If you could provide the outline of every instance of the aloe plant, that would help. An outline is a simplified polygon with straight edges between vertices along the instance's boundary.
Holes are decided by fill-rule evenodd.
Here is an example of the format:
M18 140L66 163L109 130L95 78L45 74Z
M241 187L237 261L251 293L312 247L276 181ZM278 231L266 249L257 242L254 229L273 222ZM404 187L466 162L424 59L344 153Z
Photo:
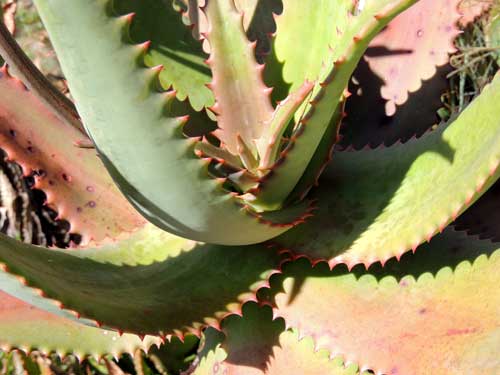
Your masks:
M38 247L0 236L0 348L95 357L120 355L201 336L200 348L186 373L200 374L357 374L370 370L378 374L492 374L499 371L500 294L497 290L499 257L495 223L480 237L469 234L483 225L498 203L494 195L462 220L460 227L448 226L494 184L500 173L500 74L462 111L434 127L454 37L458 36L459 1L375 0L268 1L246 0L34 0L60 61L77 109L46 81L2 28L0 48L15 77L4 67L0 74L0 146L47 195L47 202L82 240L68 249Z

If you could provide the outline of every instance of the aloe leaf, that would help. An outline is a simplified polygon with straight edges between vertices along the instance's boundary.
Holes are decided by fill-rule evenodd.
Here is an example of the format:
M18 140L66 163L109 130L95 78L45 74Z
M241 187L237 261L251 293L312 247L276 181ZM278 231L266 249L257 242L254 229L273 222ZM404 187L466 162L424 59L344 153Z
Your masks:
M89 355L98 358L105 354L110 354L117 357L123 353L132 353L138 349L148 351L151 345L161 345L160 339L149 336L142 341L137 335L125 334L121 336L115 332L87 326L36 308L20 300L0 291L0 329L2 333L0 339L0 349L8 351L15 347L29 353L35 349L45 354L56 352L60 355L71 353L81 358Z
M384 81L381 91L382 97L387 100L386 107L386 115L393 116L397 107L408 101L408 92L413 92L421 88L421 81L430 79L436 72L436 67L446 65L449 60L449 54L455 51L453 41L460 32L456 24L461 16L457 9L461 0L445 1L421 0L394 19L387 28L374 38L371 45L385 50L378 56L368 57L367 61L370 67ZM396 53L409 49L408 53Z
M187 332L198 334L201 326L210 325L217 327L218 321L228 314L238 312L245 301L255 299L254 292L279 265L281 256L263 246L241 247L227 247L199 244L173 236L149 224L126 239L96 248L65 250L49 250L20 243L4 236L0 237L0 260L11 274L22 277L27 286L23 286L16 277L4 272L0 274L0 289L44 309L75 318L68 310L78 311L82 316L105 326L121 331L142 334L181 334ZM42 289L46 297L60 302L35 297L31 287ZM64 306L63 310L53 308L59 304Z
M254 141L260 138L266 123L272 116L273 111L267 89L262 80L262 66L257 65L254 55L254 49L246 37L242 24L242 14L238 12L233 0L212 0L207 2L205 11L208 22L208 29L205 35L210 45L210 56L207 62L213 71L213 80L210 84L216 98L216 103L214 110L217 115L219 129L216 134L228 150L234 154L238 154L238 135L256 157L257 149Z
M164 229L181 236L210 243L245 244L262 242L284 232L293 225L273 226L258 221L241 208L239 201L224 190L221 182L210 178L207 171L207 163L194 155L195 142L184 137L182 128L187 119L171 110L174 93L156 93L151 87L156 81L158 69L144 69L137 62L146 47L122 43L123 35L131 21L130 17L113 18L107 15L108 0L92 1L36 0L36 4L60 59L62 67L86 128L96 145L102 159L122 191L138 210L151 221ZM74 56L86 56L81 59Z
M381 144L390 145L398 141L405 142L415 136L420 136L439 122L437 111L442 105L441 96L448 88L447 74L451 71L448 54L456 50L452 42L459 32L457 21L461 16L457 8L459 1L441 2L422 0L391 21L384 30L373 39L354 73L355 83L351 83L349 88L352 94L347 101L347 117L343 127L343 145L361 148L368 144L373 147ZM418 116L419 122L413 121Z
M178 100L188 99L194 109L198 111L214 104L214 98L212 93L205 85L211 81L211 72L204 62L207 56L202 50L201 43L192 37L190 29L183 25L180 14L173 8L172 1L143 0L139 1L131 0L114 0L114 10L121 14L135 13L134 20L130 30L130 37L137 43L151 41L149 49L145 55L144 60L147 66L152 67L162 65L169 68L163 70L160 74L160 81L166 90L171 86L176 90Z
M332 167L324 173L318 190L315 194L319 208L307 223L276 239L277 244L300 253L305 253L313 258L327 259L332 263L345 262L352 265L362 262L368 265L377 261L385 262L390 257L399 256L410 249L415 248L441 230L476 200L499 176L498 166L500 158L500 121L496 104L500 99L500 74L462 113L455 121L406 144L372 150L337 152ZM475 124L475 132L470 131L470 124ZM335 186L335 194L332 194L330 186Z
M352 10L354 3L350 0L321 0L317 1L283 0L283 12L276 17L276 34L273 40L272 54L266 59L266 83L274 88L273 97L277 100L283 100L292 92L297 91L305 80L316 81L321 73L325 73L324 65L331 61L332 49L338 48L340 36L345 30L349 21L348 15ZM308 43L297 43L298 40L306 40Z
M325 262L312 267L306 258L283 266L283 274L270 281L275 291L276 316L284 318L289 326L297 329L302 335L315 337L318 347L327 349L332 353L349 353L349 360L368 365L375 373L412 374L471 373L496 373L500 368L500 362L494 349L499 345L499 314L500 294L492 292L500 280L496 271L500 263L498 244L469 238L462 233L447 231L415 253L405 255L400 263L392 261L384 267L376 266L364 271L361 265L349 273L345 268L338 266L331 271Z
M81 234L83 243L91 241L100 241L106 238L113 238L124 232L128 232L142 225L144 221L124 198L115 186L93 149L83 148L77 145L87 142L88 138L75 128L68 125L57 117L17 79L11 77L4 67L0 72L0 115L2 122L0 129L0 146L7 154L8 158L20 164L25 175L35 173L35 187L43 190L47 196L47 203L58 212L58 218L69 220L71 232Z
M234 4L236 8L242 15L242 24L248 39L256 43L255 50L256 59L261 63L265 56L270 51L270 35L275 32L276 28L274 16L282 11L282 0L268 0L264 1L258 0L234 0ZM206 0L179 0L181 11L183 14L184 22L189 25L193 30L193 35L195 39L203 39L203 35L208 31L208 23L205 15L201 8L206 4ZM208 45L204 44L206 50L210 49Z
M65 96L54 86L50 82L38 69L19 46L7 28L4 23L0 23L0 55L31 90L34 94L52 110L53 114L57 116L63 121L83 131L83 127L80 122L75 108L72 102Z
M225 336L213 330L208 329L204 335L205 342L202 350L198 356L199 364L194 371L194 375L250 374L254 375L265 374L269 375L288 374L320 375L324 374L337 375L359 375L358 367L354 364L345 365L340 357L331 360L329 351L323 350L317 351L314 341L309 337L300 337L296 331L285 330L284 323L281 319L273 320L271 308L267 307L259 307L255 304L249 303L243 306L243 316L233 316L223 320L222 329Z
M329 55L329 60L325 62L325 68L318 78L312 101L303 108L298 110L298 124L289 144L282 154L281 159L261 188L253 201L252 205L261 209L276 209L280 207L291 192L303 174L332 119L344 99L344 91L355 68L370 41L391 19L414 3L417 0L386 0L382 1L369 1L359 15L351 18L351 22L338 38L336 47Z
M342 137L340 144L344 148L352 147L356 149L361 149L366 146L375 147L382 145L389 146L399 142L404 143L413 138L417 138L440 125L441 121L438 115L438 110L443 107L442 96L449 87L449 82L446 76L453 70L449 64L438 68L435 75L430 79L422 81L421 87L416 91L409 94L406 102L399 106L393 116L388 116L385 109L386 100L381 96L380 89L383 83L382 79L371 69L365 59L367 55L376 55L378 48L369 47L364 57L360 62L353 75L355 82L351 81L349 88L351 95L346 102L346 116L340 129ZM363 107L363 111L358 110Z

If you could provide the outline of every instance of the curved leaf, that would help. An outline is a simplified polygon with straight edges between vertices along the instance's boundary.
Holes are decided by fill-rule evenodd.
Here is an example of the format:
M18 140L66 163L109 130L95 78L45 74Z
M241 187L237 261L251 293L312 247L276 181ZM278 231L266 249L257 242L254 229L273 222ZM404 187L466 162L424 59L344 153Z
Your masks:
M306 254L315 259L328 259L331 263L346 262L351 266L358 263L370 264L377 261L385 262L390 257L399 256L411 248L415 248L441 230L468 207L496 180L500 173L498 166L500 159L500 120L496 104L500 99L500 74L462 113L455 121L406 144L372 150L337 152L335 156L335 163L324 173L315 196L319 201L315 216L305 223L275 240L281 246L301 254ZM475 127L475 132L469 131L472 123Z
M158 70L142 68L137 62L146 46L128 45L122 43L123 34L131 21L130 17L113 18L107 15L108 0L91 1L36 0L37 7L48 30L88 133L96 144L101 157L114 179L127 197L142 214L157 225L177 235L211 243L238 244L259 243L284 232L293 225L270 225L254 218L242 210L238 200L222 188L223 182L209 178L207 161L201 160L194 154L195 141L184 138L182 127L187 120L172 109L174 92L161 94L154 91Z
M145 55L144 60L147 66L152 67L160 65L167 67L160 74L160 82L166 90L171 86L176 90L178 99L183 101L187 98L195 110L199 111L214 104L214 98L212 93L205 85L211 81L211 72L204 62L207 56L202 50L201 43L192 37L191 30L182 23L181 16L172 6L172 0L165 1L149 0L114 0L113 4L114 10L120 14L135 14L130 30L130 36L136 43L151 42L149 49Z
M0 129L0 147L7 153L7 157L21 165L25 176L35 172L35 187L43 190L47 196L47 203L57 210L59 218L67 219L71 226L70 231L81 234L83 243L116 237L123 232L129 232L143 224L144 220L140 217L117 189L93 149L78 147L78 144L87 142L88 138L76 129L64 123L48 110L19 80L12 78L4 67L0 72L0 117L2 125Z
M0 289L12 294L40 308L75 318L67 309L78 311L83 316L118 330L143 334L166 334L190 332L197 334L201 326L208 325L217 326L220 319L228 314L239 311L243 302L254 299L254 291L279 265L281 258L277 253L264 247L225 247L199 244L174 236L148 225L126 239L96 248L77 250L49 250L20 243L2 235L0 239L0 262L4 264L9 273L22 277L21 281L32 287L42 289L45 296L61 302L56 302L36 296L31 288L22 285L16 277L0 271ZM60 310L53 307L62 304L66 309Z
M130 334L119 335L118 333L84 325L36 308L5 293L0 291L0 328L1 332L0 341L0 348L7 351L13 348L17 348L29 352L35 349L45 354L56 352L61 356L71 352L80 358L89 355L99 358L106 353L117 357L123 353L128 353L132 354L135 350L140 349L147 351L151 345L161 345L160 339L149 336L142 340L137 336Z

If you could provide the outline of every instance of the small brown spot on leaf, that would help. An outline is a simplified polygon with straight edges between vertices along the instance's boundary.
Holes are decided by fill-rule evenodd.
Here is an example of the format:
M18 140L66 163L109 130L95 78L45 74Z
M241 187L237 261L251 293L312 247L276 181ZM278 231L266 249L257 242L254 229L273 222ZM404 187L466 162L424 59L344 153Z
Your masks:
M95 190L93 186L87 186L86 189L88 192L94 192Z
M419 29L417 32L417 37L419 37L419 38L423 36L423 34L424 34L422 29Z
M95 208L96 206L96 202L94 201L90 201L86 204L91 208Z
M72 177L68 175L65 173L63 173L62 176L63 180L67 182L71 182L72 181Z
M34 148L32 146L28 146L27 149L28 152L30 153L34 153Z
M15 137L16 135L16 131L12 129L11 130L10 128L9 133L12 137Z
M419 314L422 315L426 313L427 311L427 309L426 308L422 308L419 310Z

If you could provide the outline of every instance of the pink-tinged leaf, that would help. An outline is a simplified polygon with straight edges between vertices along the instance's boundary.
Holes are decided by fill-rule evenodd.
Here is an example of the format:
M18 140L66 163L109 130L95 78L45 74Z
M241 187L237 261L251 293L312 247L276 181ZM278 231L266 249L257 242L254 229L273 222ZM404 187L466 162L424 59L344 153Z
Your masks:
M386 29L373 39L370 46L384 51L376 56L367 56L366 59L372 71L376 73L384 82L381 92L383 98L387 100L386 107L386 114L390 116L396 112L396 107L406 102L408 98L408 92L414 92L421 87L421 81L431 78L436 72L436 67L445 65L449 59L449 53L454 51L453 39L460 33L455 23L461 18L457 8L459 0L421 0L390 22Z
M278 104L271 118L267 124L263 136L258 140L257 145L261 158L259 168L264 170L272 167L278 158L278 154L282 145L282 137L292 119L299 108L310 95L314 86L313 82L305 81L301 87L296 91L292 93L285 99Z
M0 341L0 348L5 351L16 348L29 352L35 349L45 354L55 351L58 355L64 355L71 352L80 358L90 355L97 358L105 354L110 354L116 356L126 353L133 354L135 350L140 349L147 351L152 345L161 345L160 339L149 336L142 340L137 336L130 334L119 335L119 333L84 325L39 309L29 304L0 291Z
M91 241L100 241L108 237L112 238L123 232L128 232L142 225L144 221L121 195L108 175L96 153L95 149L87 148L88 138L79 131L63 123L54 115L16 79L11 77L5 68L0 71L0 147L7 153L7 157L21 165L25 175L35 173L35 187L44 191L47 196L47 204L58 211L58 218L69 220L71 232L81 234L83 243Z
M205 343L198 356L199 365L194 372L195 375L281 375L285 374L310 375L358 375L358 367L353 364L345 367L341 358L331 359L328 351L324 350L317 351L313 339L301 337L295 332L285 330L284 323L281 319L273 320L272 312L269 307L259 307L253 303L248 303L243 306L242 316L232 316L225 319L222 323L223 335L209 328L205 333Z
M459 5L459 10L462 16L460 20L460 25L465 26L474 21L478 17L487 11L493 4L495 0L462 0Z
M407 100L402 105L398 106L394 115L388 116L384 107L386 101L381 95L380 88L384 82L371 70L366 61L362 58L354 73L354 78L350 84L349 89L352 94L347 100L346 107L346 117L343 122L341 129L342 138L341 143L343 147L352 147L356 149L361 149L366 146L376 147L382 144L389 146L399 142L406 142L415 137L419 137L441 122L437 112L443 105L441 98L450 85L446 76L453 69L448 65L438 68L436 74L428 80L424 80L421 87L415 92L410 93ZM376 48L369 48L365 54L369 56L378 52ZM359 108L363 108L362 112Z
M500 358L497 350L500 344L500 296L498 292L500 257L499 244L469 238L463 233L448 231L414 253L405 255L400 262L391 261L385 267L375 266L366 271L361 266L348 273L345 267L338 266L331 271L326 263L320 263L313 267L305 258L285 265L281 276L277 275L270 283L275 290L276 316L284 318L288 326L297 329L301 335L313 337L320 348L328 349L332 355L343 354L348 362L352 361L372 369L377 374L497 374L500 370Z
M262 78L262 72L263 66L257 64L254 54L254 46L248 40L242 25L242 16L237 10L234 4L234 0L209 0L205 10L209 23L209 27L206 36L210 44L211 54L207 62L212 69L213 79L209 86L214 92L216 99L216 103L212 110L217 114L218 126L217 135L231 153L238 154L238 135L253 152L257 156L254 141L259 138L263 131L265 123L271 118L273 111L269 97L270 91L264 84Z

